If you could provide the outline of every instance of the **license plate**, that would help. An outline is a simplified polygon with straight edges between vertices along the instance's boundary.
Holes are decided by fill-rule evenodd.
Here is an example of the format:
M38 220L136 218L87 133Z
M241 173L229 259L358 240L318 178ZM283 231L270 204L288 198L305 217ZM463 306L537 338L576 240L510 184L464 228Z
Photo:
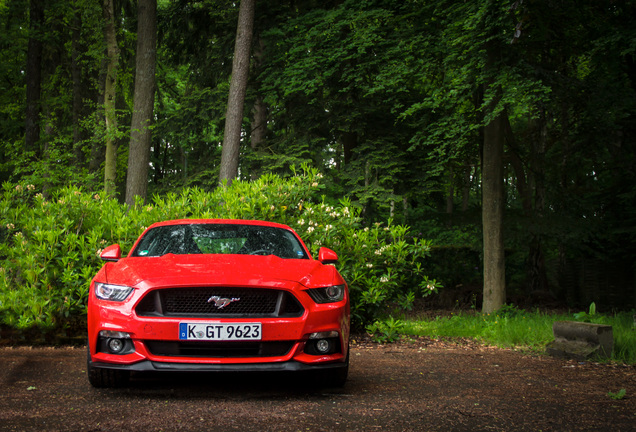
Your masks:
M223 341L244 340L261 340L261 323L193 323L181 322L179 325L179 340Z

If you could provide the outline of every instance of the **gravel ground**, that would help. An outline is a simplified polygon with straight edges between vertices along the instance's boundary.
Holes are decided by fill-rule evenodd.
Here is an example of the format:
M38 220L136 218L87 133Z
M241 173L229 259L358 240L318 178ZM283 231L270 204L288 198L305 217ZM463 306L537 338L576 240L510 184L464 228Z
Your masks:
M344 388L323 388L301 375L227 374L136 376L128 388L97 390L88 385L85 372L86 350L80 347L52 348L0 347L0 431L111 431L120 430L161 431L505 431L632 431L636 429L636 367L630 366L574 362L487 347L472 343L454 343L420 339L413 342L382 345L357 340L352 347L350 377ZM607 392L618 393L622 388L627 392L622 399L612 399Z

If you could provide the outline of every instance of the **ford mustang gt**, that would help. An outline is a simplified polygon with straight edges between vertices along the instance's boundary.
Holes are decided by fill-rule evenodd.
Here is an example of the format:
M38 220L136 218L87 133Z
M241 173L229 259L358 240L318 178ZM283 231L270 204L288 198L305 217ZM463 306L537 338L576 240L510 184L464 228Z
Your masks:
M96 387L117 387L127 383L131 372L157 371L306 371L327 380L328 385L343 385L347 377L349 361L349 294L345 281L332 264L339 259L334 251L321 247L317 259L312 258L305 244L289 226L269 222L242 220L173 220L154 224L143 232L127 256L123 256L119 245L108 246L100 255L105 264L91 282L88 304L88 342L87 369L89 382Z

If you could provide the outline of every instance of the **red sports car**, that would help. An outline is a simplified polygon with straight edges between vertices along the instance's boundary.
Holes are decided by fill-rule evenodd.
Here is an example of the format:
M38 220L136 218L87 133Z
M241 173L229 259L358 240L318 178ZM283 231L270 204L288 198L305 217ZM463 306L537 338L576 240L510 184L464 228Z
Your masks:
M339 257L331 249L320 248L317 260L313 259L304 243L290 227L270 222L242 220L175 220L153 224L138 239L127 257L122 257L119 245L108 246L100 255L106 263L91 282L88 304L88 379L94 387L112 387L124 385L128 380L131 371L314 371L328 379L329 385L343 385L348 374L350 313L348 287L333 265Z

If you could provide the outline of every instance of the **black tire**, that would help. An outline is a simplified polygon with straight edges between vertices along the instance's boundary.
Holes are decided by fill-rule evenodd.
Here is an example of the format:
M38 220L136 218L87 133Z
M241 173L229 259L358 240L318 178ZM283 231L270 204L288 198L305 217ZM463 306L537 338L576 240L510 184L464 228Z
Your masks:
M348 352L344 368L343 367L322 371L317 377L317 383L322 386L329 387L343 387L347 381L349 368L349 350Z
M128 384L130 377L130 371L111 369L96 368L92 366L92 362L88 345L87 346L87 374L89 382L94 388L117 388L126 386Z
M346 367L336 369L330 373L330 374L326 379L327 385L330 387L343 387L347 381L348 375L349 366L348 361Z

